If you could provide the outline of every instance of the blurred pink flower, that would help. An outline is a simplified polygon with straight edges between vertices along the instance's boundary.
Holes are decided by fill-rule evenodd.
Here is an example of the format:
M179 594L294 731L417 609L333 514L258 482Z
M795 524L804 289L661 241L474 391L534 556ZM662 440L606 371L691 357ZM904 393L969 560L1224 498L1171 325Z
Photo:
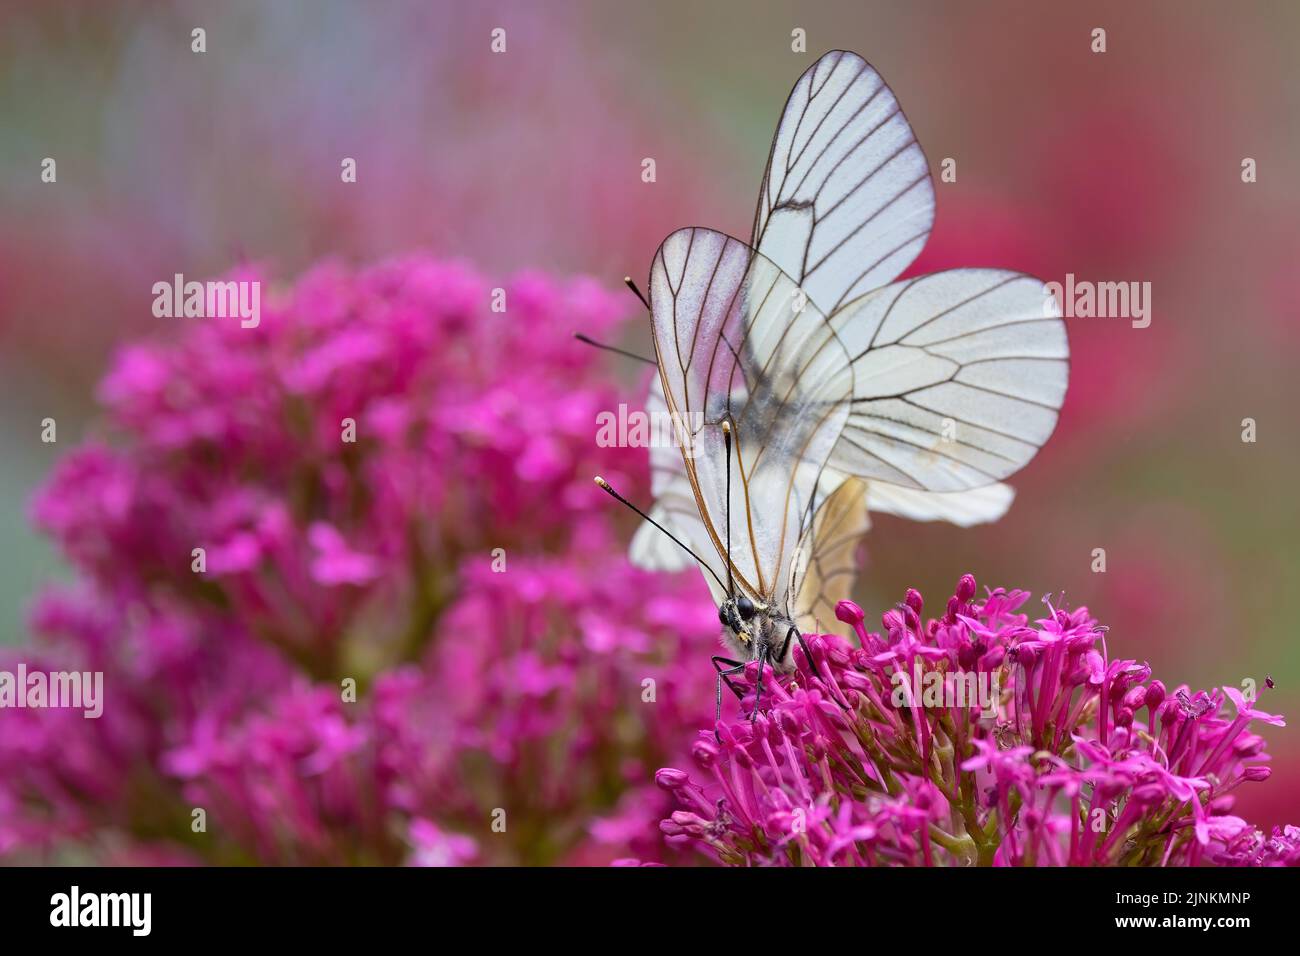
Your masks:
M82 848L105 860L124 852L185 861L274 864L599 862L664 854L655 823L669 805L653 784L653 767L684 756L680 748L709 715L712 685L700 652L717 625L697 580L638 572L625 562L625 520L590 483L597 469L645 489L645 451L596 447L596 415L619 402L599 353L572 342L574 328L608 337L633 310L589 280L561 282L536 272L503 283L507 312L491 312L494 284L464 265L414 255L355 272L325 263L287 287L266 283L260 328L195 320L172 343L138 342L123 349L100 387L106 434L66 456L32 504L34 522L54 538L79 575L73 586L48 590L32 614L38 644L5 656L44 666L104 671L107 703L98 721L67 711L14 711L0 737L0 858L19 861ZM205 810L207 829L191 828L194 808ZM507 814L503 833L491 827L497 807Z
M464 865L473 861L478 851L475 841L467 837L443 832L434 822L418 817L410 825L410 836L414 851L411 861L412 865L427 867L443 867Z
M378 575L377 563L373 557L350 550L336 529L324 522L315 522L308 530L308 539L318 554L311 567L312 577L319 583L326 586L344 583L366 584Z

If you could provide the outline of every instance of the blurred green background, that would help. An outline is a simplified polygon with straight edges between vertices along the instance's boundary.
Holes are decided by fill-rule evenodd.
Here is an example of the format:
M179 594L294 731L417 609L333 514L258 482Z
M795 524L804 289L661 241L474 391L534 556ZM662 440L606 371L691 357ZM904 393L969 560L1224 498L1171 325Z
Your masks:
M1023 269L1045 278L1152 282L1153 324L1142 330L1116 319L1071 319L1072 383L1056 437L1014 483L1020 497L999 525L966 530L878 518L858 594L874 619L911 585L937 597L968 569L983 583L1061 592L1108 624L1111 654L1146 659L1170 686L1279 682L1262 706L1300 718L1300 650L1290 612L1300 588L1300 517L1296 500L1300 251L1300 86L1294 81L1300 7L1291 3L1100 3L1081 8L1033 3L736 2L409 4L310 3L0 4L0 641L22 642L25 610L40 582L64 572L26 520L27 500L58 455L95 427L94 386L115 346L135 335L173 332L150 313L152 283L178 272L201 279L247 258L288 277L323 255L361 262L417 247L468 258L502 276L532 266L605 277L643 276L659 240L683 224L709 225L746 237L771 135L789 87L819 53L841 46L866 56L896 92L937 175L942 158L957 160L957 182L938 184L937 226L917 268L981 265ZM1264 825L1293 815L1300 776L1300 731L1270 728L1276 779L1243 795L1240 812ZM341 158L357 159L358 183L340 183ZM40 442L42 418L58 420L58 444ZM507 53L489 53L492 28L507 29ZM57 159L58 184L40 182L41 160ZM207 53L190 52L192 28L207 30ZM657 183L640 182L642 158L656 159ZM1242 183L1242 158L1257 160L1258 182ZM791 52L792 29L806 30L808 53ZM1091 572L1093 548L1106 549L1107 573ZM1257 420L1258 442L1240 440L1245 417ZM1106 29L1106 53L1092 53L1092 29Z

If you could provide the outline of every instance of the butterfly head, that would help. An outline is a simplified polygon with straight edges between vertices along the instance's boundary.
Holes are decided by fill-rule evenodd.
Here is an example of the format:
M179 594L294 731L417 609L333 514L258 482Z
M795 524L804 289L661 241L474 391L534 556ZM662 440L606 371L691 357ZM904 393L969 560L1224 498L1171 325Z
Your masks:
M737 645L746 646L753 644L755 640L766 639L767 632L770 628L770 607L753 600L741 593L739 597L728 597L718 609L718 618Z
M794 662L790 652L794 636L797 632L794 622L770 605L741 595L724 601L719 608L719 619L723 625L722 642L734 657L743 661L763 659L778 673L788 673L794 669Z
M729 628L736 637L745 642L749 641L751 634L751 625L755 618L766 608L757 604L745 595L729 598L719 607L719 620L725 627Z

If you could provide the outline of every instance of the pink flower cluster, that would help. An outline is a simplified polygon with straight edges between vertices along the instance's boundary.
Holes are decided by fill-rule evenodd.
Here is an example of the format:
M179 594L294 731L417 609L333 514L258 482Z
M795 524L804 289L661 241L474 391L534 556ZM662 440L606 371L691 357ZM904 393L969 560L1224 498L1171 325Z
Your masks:
M861 609L844 601L836 614L857 633L857 647L831 634L808 639L811 660L796 650L797 671L788 681L763 683L772 707L755 718L724 722L695 741L698 778L678 769L661 769L657 781L681 806L660 824L669 841L731 865L1251 865L1300 863L1300 829L1290 826L1267 837L1230 812L1237 787L1269 777L1263 740L1250 729L1252 723L1283 724L1233 688L1194 693L1184 686L1171 691L1141 662L1109 657L1102 629L1083 607L1070 612L1047 604L1047 616L1032 623L1020 610L1029 594L998 589L977 600L975 578L965 575L941 615L925 621L921 595L912 589L899 607L884 614L881 633L865 631ZM750 666L747 708L752 709L755 664Z
M676 759L710 712L712 683L701 657L717 625L696 580L641 573L623 560L629 529L590 481L597 471L644 487L644 451L596 447L596 417L622 400L601 355L572 341L573 329L608 336L637 311L588 280L564 283L530 273L500 287L460 265L414 256L360 271L325 264L284 288L264 283L262 322L255 331L217 320L190 320L169 340L124 349L101 386L105 433L67 456L33 503L34 521L57 541L78 577L42 596L32 616L37 643L5 655L34 667L104 672L104 714L98 721L60 710L6 711L0 719L0 859L248 863L541 863L658 857L664 850L655 823L671 803L653 784L653 768Z
M1231 687L1211 693L1169 690L1141 664L1108 656L1102 631L1082 608L1028 623L1024 592L995 591L980 601L968 575L941 616L925 622L915 591L870 634L856 605L839 606L859 645L815 635L791 679L766 681L762 714L708 729L714 680L704 660L718 623L697 575L649 575L624 560L629 528L589 480L598 471L644 500L646 464L642 450L596 447L597 416L624 401L597 353L572 342L574 328L610 338L634 311L593 284L524 275L498 289L466 267L414 256L356 272L329 264L265 295L260 327L191 319L171 340L126 347L101 385L106 429L63 461L33 504L34 521L59 543L77 577L43 594L32 614L35 643L3 654L0 667L103 672L103 717L56 709L5 710L0 719L0 861L430 865L676 862L706 857L730 864L1282 864L1300 862L1300 830L1263 835L1230 813L1235 788L1269 775L1255 723L1281 723ZM950 702L942 695L957 676L993 697ZM693 756L704 776L652 767L684 765Z

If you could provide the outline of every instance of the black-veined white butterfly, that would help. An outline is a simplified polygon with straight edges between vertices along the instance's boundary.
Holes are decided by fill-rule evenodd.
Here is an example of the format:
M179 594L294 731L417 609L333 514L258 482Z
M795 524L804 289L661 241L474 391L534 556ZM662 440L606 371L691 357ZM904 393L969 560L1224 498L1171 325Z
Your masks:
M791 671L792 638L834 619L834 605L849 594L855 573L854 552L872 509L966 525L999 518L1014 495L1001 481L1025 465L1053 431L1069 374L1064 325L1038 278L1004 270L968 268L895 281L923 248L934 220L934 194L928 164L894 96L876 71L854 53L833 50L802 74L786 103L769 155L749 244L706 228L684 228L667 237L653 258L648 291L659 377L648 400L650 413L666 413L686 431L682 449L652 449L654 505L649 515L669 536L641 527L630 549L633 562L651 569L678 569L686 561L677 544L703 565L732 658L714 657L721 678L752 661Z

